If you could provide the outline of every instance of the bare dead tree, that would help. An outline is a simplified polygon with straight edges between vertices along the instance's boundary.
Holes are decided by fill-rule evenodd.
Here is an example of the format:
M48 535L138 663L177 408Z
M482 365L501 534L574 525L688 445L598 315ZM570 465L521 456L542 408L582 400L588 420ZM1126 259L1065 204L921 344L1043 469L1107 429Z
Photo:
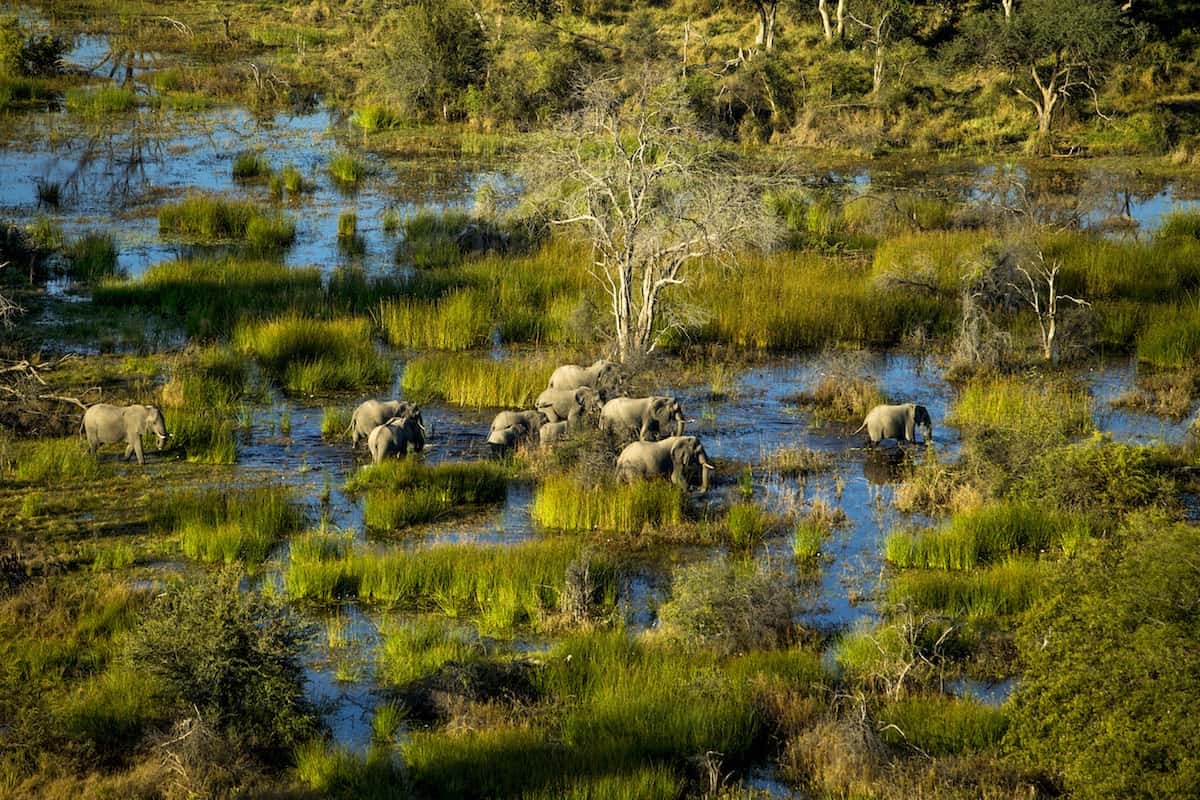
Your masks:
M835 15L831 21L828 5L828 0L818 0L818 12L821 18L825 41L830 44L836 35L840 39L844 34L846 10L846 0L837 0Z
M11 327L13 319L24 311L24 309L4 294L0 294L0 327ZM0 263L0 271L8 267L10 262Z
M891 0L875 0L869 4L865 13L866 21L851 13L850 18L864 29L864 45L870 49L873 56L872 79L872 96L877 98L882 88L886 64L886 54L895 36L899 5Z
M673 74L650 67L631 81L611 74L591 81L584 90L581 110L561 120L550 141L528 157L523 170L531 197L541 204L551 225L577 236L591 247L590 274L604 289L610 303L617 356L623 363L654 351L667 331L680 325L663 300L672 288L685 284L693 270L732 264L738 252L750 247L771 247L778 239L778 227L761 202L761 182L736 172L707 146Z
M1060 316L1059 303L1066 300L1078 307L1091 307L1090 302L1058 292L1057 280L1061 265L1058 261L1047 262L1041 250L1037 254L1037 262L1032 271L1021 265L1015 267L1025 281L1010 283L1010 286L1026 305L1033 310L1038 320L1041 346L1044 360L1051 363L1055 356L1055 339Z
M1015 0L1000 0L1003 11L1004 18L1006 23L1010 20L1014 9Z

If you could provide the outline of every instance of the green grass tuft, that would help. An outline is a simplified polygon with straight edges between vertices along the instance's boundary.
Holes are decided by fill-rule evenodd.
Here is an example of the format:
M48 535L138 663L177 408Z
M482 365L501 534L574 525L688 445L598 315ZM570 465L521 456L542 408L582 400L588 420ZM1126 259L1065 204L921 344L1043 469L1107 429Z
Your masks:
M954 698L942 695L909 697L890 704L880 712L880 721L884 726L881 737L889 744L911 746L932 757L972 754L989 750L997 746L1007 729L1007 718L1003 709L989 706L974 700Z
M133 110L137 104L137 94L132 90L115 86L106 86L98 88L86 88L82 87L68 89L65 95L65 103L68 110L87 116L99 116L107 114L122 113Z
M103 465L88 453L86 442L76 436L59 439L45 439L20 443L15 449L15 467L12 477L18 481L33 484L55 485L63 482L76 481L95 481L108 475L112 471L107 465Z
M157 509L152 528L178 536L185 556L209 563L241 561L249 565L257 565L265 561L272 547L285 536L300 529L304 522L304 514L289 490L283 487L265 487L252 489L217 489L169 494Z
M368 320L358 318L322 320L291 314L267 322L239 325L233 336L234 345L244 352L252 353L264 371L283 388L295 394L312 395L342 390L360 390L383 385L391 375L391 367L387 359L375 349Z
M235 241L245 242L253 251L263 253L275 252L289 246L295 238L295 224L290 218L280 213L264 210L251 200L236 200L204 194L189 194L183 201L161 205L158 216L160 234L204 242Z
M402 379L402 387L406 396L420 403L441 400L455 405L478 408L487 407L530 407L537 396L545 388L556 364L545 356L519 357L497 360L460 355L440 354L423 354L408 361Z
M548 528L567 530L605 530L637 535L645 530L679 525L684 522L684 492L676 485L663 481L640 481L628 484L605 481L598 484L586 484L569 475L550 477L538 487L530 514L538 524Z

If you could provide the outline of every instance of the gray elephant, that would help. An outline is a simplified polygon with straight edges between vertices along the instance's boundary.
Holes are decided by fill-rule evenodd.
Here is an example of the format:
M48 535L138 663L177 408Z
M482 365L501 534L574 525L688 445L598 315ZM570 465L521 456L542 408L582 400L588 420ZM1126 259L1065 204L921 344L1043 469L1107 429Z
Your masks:
M895 405L877 405L869 412L861 426L851 434L857 434L865 429L872 445L886 438L915 443L915 430L918 426L925 427L926 441L933 438L931 417L924 406L912 403Z
M496 451L506 450L533 438L548 420L544 414L536 409L526 411L503 411L498 413L492 422L487 442Z
M668 397L653 396L642 398L615 398L605 403L601 411L600 428L621 438L636 438L643 441L658 437L674 423L675 436L682 436L686 420L678 400Z
M541 426L539 430L539 439L542 447L558 441L563 441L569 438L571 423L567 421L555 421L548 422Z
M354 411L351 419L350 430L352 437L352 446L356 448L361 440L365 440L375 428L391 419L407 415L413 417L424 436L425 430L419 407L415 404L399 400L382 401L378 400L367 400L360 404Z
M158 407L136 404L123 407L106 404L95 404L86 409L80 428L87 438L90 454L95 455L100 445L126 443L124 459L128 460L134 454L139 465L144 464L142 437L145 433L153 432L157 438L157 448L162 451L169 436L162 414Z
M424 443L422 429L415 416L405 415L400 417L395 417L376 427L368 434L367 447L374 464L379 464L388 456L402 457L406 456L410 449L414 452L423 451Z
M583 387L591 387L600 392L602 396L608 397L618 388L621 376L617 365L613 362L601 359L587 367L571 364L560 366L553 372L548 385L549 389L573 389Z
M624 447L617 460L617 475L620 480L631 482L638 479L652 479L658 477L666 477L686 490L698 480L702 493L708 490L708 472L714 468L708 459L702 444L696 436L673 436L656 442L636 441Z
M585 386L573 389L548 389L542 392L535 401L535 408L545 414L549 422L568 421L573 423L579 420L585 415L595 416L600 412L602 404L598 390Z

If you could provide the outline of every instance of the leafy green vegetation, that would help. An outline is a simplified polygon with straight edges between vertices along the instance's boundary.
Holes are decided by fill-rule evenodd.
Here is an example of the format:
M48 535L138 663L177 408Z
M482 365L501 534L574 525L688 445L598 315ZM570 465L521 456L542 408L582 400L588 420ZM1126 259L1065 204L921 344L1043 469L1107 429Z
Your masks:
M363 389L383 384L390 376L391 368L387 359L375 349L368 320L357 318L322 320L293 314L260 323L239 325L232 336L235 346L245 352L251 353L265 372L287 391L305 396L340 390Z
M678 525L684 522L684 492L676 485L661 481L640 481L628 484L611 482L585 483L570 475L550 477L539 485L531 511L532 518L542 526L556 529L586 531L600 530L631 534Z
M481 359L476 357L434 354L423 354L408 361L400 383L407 396L418 402L439 400L466 407L528 407L545 387L556 364L542 356L516 357L503 360Z

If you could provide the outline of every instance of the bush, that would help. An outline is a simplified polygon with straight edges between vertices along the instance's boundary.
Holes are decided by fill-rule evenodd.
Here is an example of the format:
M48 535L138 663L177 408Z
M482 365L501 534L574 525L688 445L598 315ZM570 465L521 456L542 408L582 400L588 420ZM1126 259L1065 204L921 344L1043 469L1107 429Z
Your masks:
M1097 434L1086 441L1053 449L1039 456L1025 475L1017 477L1008 492L1015 498L1067 511L1087 512L1115 517L1130 510L1151 506L1170 506L1177 502L1175 483L1170 474L1171 459L1163 449L1116 442L1108 435Z
M248 749L273 753L291 748L312 737L319 725L316 713L306 697L303 658L312 629L301 623L286 607L253 592L241 592L241 570L228 568L183 584L160 595L149 608L140 626L129 635L128 653L133 665L154 677L179 714L192 714L196 708L205 720Z
M776 646L785 641L792 630L795 605L792 590L785 578L756 564L737 564L718 560L682 568L676 574L672 583L671 599L659 609L659 618L663 632L669 638L685 644L712 648L724 655Z
M1086 800L1105 798L1195 797L1200 794L1200 735L1189 712L1200 693L1200 616L1186 599L1200 596L1200 577L1193 559L1200 545L1200 529L1147 516L1139 519L1116 542L1099 542L1050 581L1044 600L1022 621L1017 641L1024 672L1009 705L1011 722L1005 742L1010 752L1024 764L1046 770L1063 782L1068 795Z

